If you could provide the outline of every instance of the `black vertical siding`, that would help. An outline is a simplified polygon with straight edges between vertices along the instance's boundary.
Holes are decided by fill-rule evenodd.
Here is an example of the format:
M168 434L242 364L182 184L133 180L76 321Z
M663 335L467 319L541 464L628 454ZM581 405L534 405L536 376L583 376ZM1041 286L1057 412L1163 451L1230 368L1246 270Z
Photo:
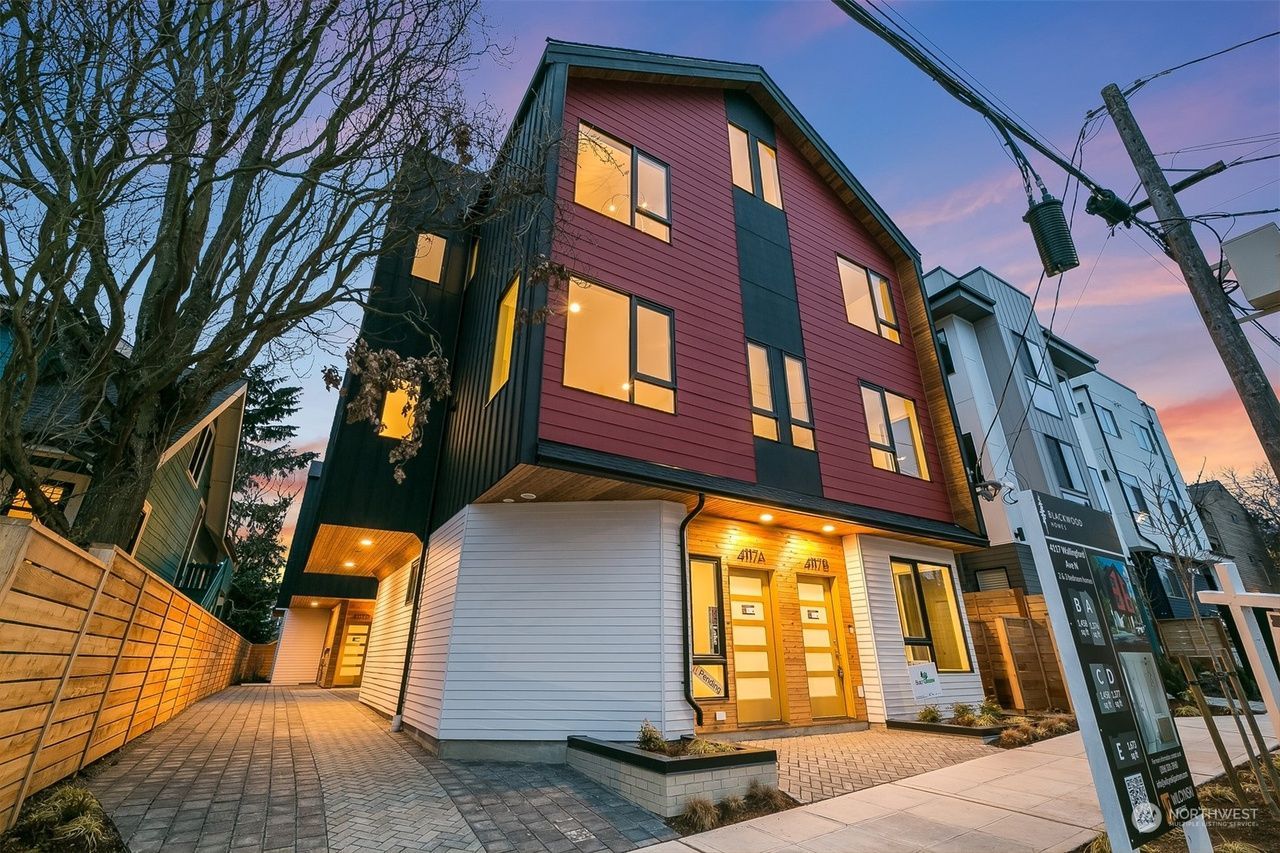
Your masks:
M1010 587L1022 589L1026 594L1039 594L1043 591L1037 574L1031 549L1023 543L1012 542L976 551L964 553L959 556L962 586L965 592L979 591L975 573L985 569L1006 568Z

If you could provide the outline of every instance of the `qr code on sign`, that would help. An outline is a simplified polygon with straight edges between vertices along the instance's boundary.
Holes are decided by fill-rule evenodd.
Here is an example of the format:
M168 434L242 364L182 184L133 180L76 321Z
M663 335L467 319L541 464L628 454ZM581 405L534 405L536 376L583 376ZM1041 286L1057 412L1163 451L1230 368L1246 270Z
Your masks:
M1130 801L1131 807L1150 802L1145 785L1144 781L1141 774L1135 774L1124 777L1124 782Z

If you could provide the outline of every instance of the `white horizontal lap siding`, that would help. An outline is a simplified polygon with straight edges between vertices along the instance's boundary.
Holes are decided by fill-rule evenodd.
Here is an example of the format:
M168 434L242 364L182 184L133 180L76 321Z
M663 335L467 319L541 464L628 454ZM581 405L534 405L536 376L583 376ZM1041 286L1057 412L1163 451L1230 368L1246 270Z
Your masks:
M315 683L331 612L328 608L293 607L286 610L270 683L277 685L287 685Z
M556 740L575 734L631 739L644 718L664 726L670 703L663 680L670 646L662 640L671 615L665 587L672 572L663 570L677 552L670 543L681 517L678 506L651 501L469 506L450 641L441 739Z
M982 699L983 691L970 636L954 555L947 550L897 540L862 535L845 537L845 545L860 653L871 652L872 662L863 664L869 718L877 723L889 718L912 718L926 703L945 707L957 702L976 703ZM939 673L942 697L922 703L916 701L911 690L897 600L890 565L892 557L945 565L950 568L960 620L973 671L966 673Z
M404 658L411 620L412 604L406 602L412 571L412 562L379 581L359 694L361 701L389 716L395 714L405 662Z
M685 671L684 658L685 628L684 603L682 595L682 575L686 571L682 557L679 534L686 513L684 505L668 502L661 504L662 521L661 528L663 578L662 609L663 702L664 706L662 731L669 739L694 733L695 719L693 710L685 698Z
M412 658L403 712L404 722L433 737L439 736L449 644L459 564L469 508L464 508L430 537L424 569Z

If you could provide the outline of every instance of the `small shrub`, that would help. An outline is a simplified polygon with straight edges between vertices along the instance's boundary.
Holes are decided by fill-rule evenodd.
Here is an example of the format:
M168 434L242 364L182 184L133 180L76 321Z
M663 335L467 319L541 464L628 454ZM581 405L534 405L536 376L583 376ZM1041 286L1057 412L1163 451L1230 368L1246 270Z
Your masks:
M1214 782L1198 785L1197 794L1202 802L1231 803L1235 800L1234 790L1226 784Z
M105 815L100 808L77 815L50 832L51 839L75 850L91 853L108 846L113 841L113 834Z
M30 849L56 851L94 851L122 849L114 829L98 801L88 789L73 782L54 787L29 803L20 816L12 831L12 838L29 845ZM29 849L20 845L3 849Z
M980 703L978 707L978 716L1002 716L1003 710L995 696L986 696Z
M1096 836L1088 845L1085 849L1084 853L1112 853L1112 849L1109 838L1105 832Z
M941 722L942 716L939 708L935 705L927 705L919 710L917 714L917 720L926 723L936 723Z
M709 755L720 754L734 751L734 747L727 744L696 737L683 743L683 754L692 756L699 755Z
M727 822L735 819L744 813L746 809L746 801L740 796L735 795L727 797L720 802L718 808L723 821Z
M1002 716L998 714L983 713L976 718L976 725L983 727L993 727L1002 725L1004 721Z
M1200 710L1196 707L1192 705L1178 705L1173 710L1174 717L1197 717L1201 716Z
M1229 840L1220 843L1216 848L1217 853L1264 853L1263 849L1253 844L1247 842L1236 840Z
M1027 745L1034 741L1034 734L1031 726L1015 726L1004 730L1000 735L998 741L999 745L1006 748L1013 748Z
M763 784L757 779L750 783L746 797L746 803L751 809L767 812L773 812L789 808L792 804L790 798L775 786Z
M667 750L667 744L661 732L646 719L642 722L637 740L637 747L642 750L652 752L665 754Z
M970 727L976 725L978 718L970 712L969 713L957 714L953 716L950 722L955 725Z
M964 717L972 717L976 716L972 705L961 702L953 703L951 710L953 718Z
M704 832L715 828L719 822L719 813L715 805L708 799L704 797L693 797L687 801L682 817L689 830L693 832Z

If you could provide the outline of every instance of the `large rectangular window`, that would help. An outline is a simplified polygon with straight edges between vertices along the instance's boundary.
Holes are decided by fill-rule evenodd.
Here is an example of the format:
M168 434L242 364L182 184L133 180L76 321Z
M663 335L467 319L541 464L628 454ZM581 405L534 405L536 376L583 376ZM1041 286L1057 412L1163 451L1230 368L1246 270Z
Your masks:
M940 672L968 672L972 669L961 623L950 567L894 558L891 565L907 659L913 663L933 661Z
M782 202L776 149L733 124L728 124L732 178L733 184L761 198L774 207L782 208Z
M1147 452L1155 452L1155 444L1153 436L1149 428L1135 421L1132 423L1136 440L1140 447Z
M441 283L443 266L447 241L441 236L429 233L421 233L417 237L411 274L432 283Z
M1103 432L1119 438L1121 434L1112 412L1108 409L1099 405L1095 405L1095 409Z
M757 437L784 442L786 435L793 446L808 450L816 450L815 436L807 385L807 374L804 359L752 342L747 344L753 432ZM781 399L774 396L781 391Z
M575 181L575 202L664 241L670 242L669 170L667 165L632 146L611 137L585 124L580 124Z
M690 577L691 639L693 670L693 690L696 698L723 698L727 697L725 626L720 562L718 558L691 556L689 567Z
M896 318L890 284L886 278L837 255L837 262L848 322L879 335L896 343L900 343L900 331Z
M565 342L564 385L666 412L675 412L674 319L670 310L574 277L570 282L569 307Z
M517 275L509 284L500 299L496 314L495 331L488 398L491 401L507 382L510 374L511 360L516 322L520 279Z
M1048 450L1051 464L1060 487L1065 490L1080 493L1087 493L1087 488L1073 447L1052 437L1046 436L1045 440Z
M862 385L862 395L867 422L873 464L879 468L923 479L929 479L922 440L914 402L909 399L873 386Z

